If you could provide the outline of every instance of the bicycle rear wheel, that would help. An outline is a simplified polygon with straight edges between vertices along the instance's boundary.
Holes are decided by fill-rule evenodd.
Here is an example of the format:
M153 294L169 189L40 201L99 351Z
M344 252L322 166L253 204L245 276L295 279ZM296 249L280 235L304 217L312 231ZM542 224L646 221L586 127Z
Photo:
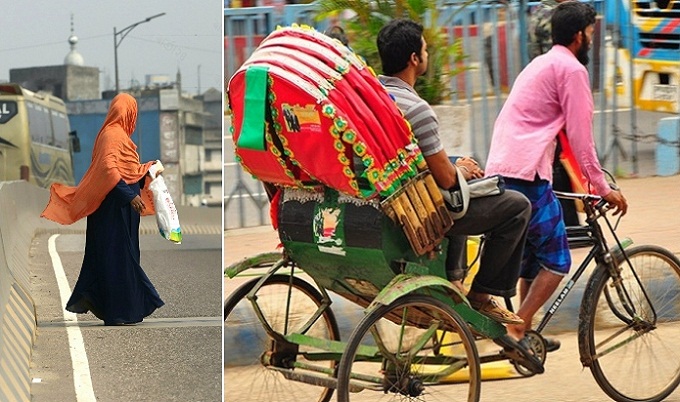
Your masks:
M333 377L337 362L329 357L311 361L303 353L321 352L311 346L280 344L275 348L275 342L263 329L263 322L269 325L277 333L283 335L304 332L300 329L309 321L322 303L321 293L307 282L295 276L277 274L269 277L256 293L257 303L263 315L259 319L252 304L247 296L261 278L254 278L237 288L225 301L224 312L224 390L225 400L291 402L328 402L333 394L334 389L288 379L286 376L310 373L299 368L290 368L293 362L313 365L328 370L326 374L312 373L317 375ZM326 308L321 315L304 334L323 340L340 340L336 319L330 308Z
M445 303L430 296L410 294L400 298L388 305L382 305L364 317L352 334L338 368L338 401L346 402L351 399L363 401L478 401L480 393L480 374L479 359L474 339L467 325L453 309ZM452 375L467 366L469 372L458 380L463 384L443 385L442 381L453 381Z
M594 378L605 393L616 401L661 401L676 389L680 381L680 260L668 250L654 246L638 246L625 251L632 265L632 271L623 257L618 259L621 272L621 283L617 285L606 268L598 267L589 281L585 291L579 319L579 341L582 362L589 365Z

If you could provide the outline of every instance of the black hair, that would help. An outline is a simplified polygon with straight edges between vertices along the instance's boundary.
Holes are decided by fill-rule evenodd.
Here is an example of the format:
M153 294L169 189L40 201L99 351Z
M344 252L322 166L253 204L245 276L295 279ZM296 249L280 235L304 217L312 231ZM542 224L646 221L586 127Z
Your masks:
M595 10L591 5L577 1L569 1L561 3L555 8L551 18L552 34L553 44L557 44L567 46L571 44L574 40L574 35L581 31L583 31L589 26L595 23L597 14Z
M383 72L386 75L392 75L404 70L407 66L413 52L420 57L423 45L422 39L423 33L423 26L411 20L405 19L394 19L381 28L377 37L377 45L381 61Z
M333 25L328 28L324 31L324 34L332 38L339 40L343 45L348 46L348 39L343 28L341 26L337 25Z

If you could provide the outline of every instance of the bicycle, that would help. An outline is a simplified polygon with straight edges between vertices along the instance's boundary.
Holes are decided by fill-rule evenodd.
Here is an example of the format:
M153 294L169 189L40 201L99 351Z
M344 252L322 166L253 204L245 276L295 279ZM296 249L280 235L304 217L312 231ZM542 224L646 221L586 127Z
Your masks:
M225 302L225 325L233 324L238 304L262 324L264 343L258 369L269 375L274 374L273 382L282 386L281 377L289 380L286 385L296 387L286 394L301 400L328 401L337 388L339 401L346 401L357 392L368 390L380 391L380 395L408 400L480 400L480 364L509 359L523 376L534 375L538 370L506 345L502 351L479 355L474 342L482 338L490 338L503 345L504 329L469 308L463 296L448 287L441 270L441 259L421 264L403 260L401 265L390 267L391 278L354 279L354 289L361 289L352 301L367 308L367 315L357 324L347 344L339 342L338 323L331 309L327 291L346 291L347 282L338 283L342 269L351 269L350 276L361 276L356 265L344 266L340 256L324 263L314 260L319 257L308 249L294 250L300 245L288 244L286 252L292 251L292 257L269 254L261 259L235 264L225 270L230 277L256 266L270 268L266 275L251 279L236 290ZM680 384L680 358L668 358L669 353L677 354L672 346L680 326L680 302L675 302L680 284L680 260L667 250L654 246L630 246L630 240L620 241L607 215L607 203L599 196L558 192L560 197L582 200L588 225L569 230L570 245L592 248L549 308L536 330L526 333L531 340L531 351L543 364L546 359L545 345L541 333L590 263L597 263L587 283L581 304L578 332L579 352L582 364L588 366L601 389L615 401L661 401ZM448 387L445 395L437 392L437 382L463 369L468 368L468 379L454 395ZM602 218L613 237L615 247L609 248L600 222ZM300 269L311 277L307 281L296 274ZM366 267L375 261L372 255L363 259ZM284 267L289 267L288 273L279 272Z
M583 201L586 214L586 226L568 228L570 248L591 247L587 255L549 307L535 330L528 334L535 342L593 259L598 264L587 281L582 299L578 322L578 339L580 359L583 365L589 367L598 385L608 396L617 401L661 401L673 392L680 383L680 352L676 352L675 338L680 332L680 259L668 250L653 245L644 245L628 248L632 242L628 239L620 240L606 215L607 203L598 196L556 192L557 197ZM597 221L603 217L615 243L614 248L609 249L602 228ZM533 375L517 365L516 369L523 375Z

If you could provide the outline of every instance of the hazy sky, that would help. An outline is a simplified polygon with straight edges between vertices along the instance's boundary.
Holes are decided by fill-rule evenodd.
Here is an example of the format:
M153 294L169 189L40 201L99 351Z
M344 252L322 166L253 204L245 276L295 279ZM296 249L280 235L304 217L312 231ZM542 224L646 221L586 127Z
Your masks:
M9 81L9 69L16 68L62 65L70 49L68 39L71 34L71 17L73 13L74 33L79 39L76 48L83 57L85 66L100 68L100 86L104 89L114 89L115 82L113 29L121 30L148 17L165 12L165 15L139 25L126 36L118 48L118 63L120 88L128 88L132 79L143 85L147 74L165 74L174 82L178 68L182 75L182 89L194 95L200 87L201 93L210 87L222 89L223 0L105 0L34 0L28 1L0 0L0 81Z

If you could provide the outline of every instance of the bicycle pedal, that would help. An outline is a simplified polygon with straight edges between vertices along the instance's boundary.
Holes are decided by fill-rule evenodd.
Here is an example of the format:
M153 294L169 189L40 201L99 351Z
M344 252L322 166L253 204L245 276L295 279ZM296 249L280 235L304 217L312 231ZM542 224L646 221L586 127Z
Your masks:
M542 362L540 358L536 356L528 343L515 340L507 334L493 340L497 344L503 347L501 354L513 361L524 367L535 374L542 374L545 370ZM527 343L526 346L522 343Z
M501 353L505 355L508 359L522 366L528 370L535 374L543 374L545 370L543 365L538 358L532 355L527 356L521 351L517 349L504 349Z

